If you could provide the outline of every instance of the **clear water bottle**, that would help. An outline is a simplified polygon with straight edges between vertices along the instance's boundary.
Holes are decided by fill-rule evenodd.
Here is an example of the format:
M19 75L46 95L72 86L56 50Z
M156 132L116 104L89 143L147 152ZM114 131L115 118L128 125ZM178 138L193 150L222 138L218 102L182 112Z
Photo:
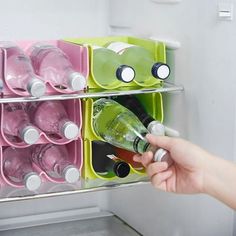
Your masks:
M35 97L40 97L44 95L46 91L46 87L44 83L41 79L41 77L37 76L34 71L29 58L23 51L22 49L15 45L11 43L0 43L0 47L4 48L7 52L6 65L6 69L5 78L10 86L14 89L21 91L26 91L31 95Z
M128 83L132 81L135 77L135 72L133 68L127 65L122 64L120 59L118 55L114 52L113 51L103 47L96 47L94 45L93 50L93 72L97 82L103 86L109 87L113 87L117 86L120 82L118 81L121 81L125 83Z
M29 104L28 103L27 110L29 115L33 124L34 124L48 135L53 136L65 137L67 139L72 140L70 139L75 139L79 134L79 129L77 125L68 118L68 115L63 105L60 101L45 101L41 102L33 102Z
M115 146L120 147L133 152L141 154L149 150L153 151L155 161L166 161L170 163L170 158L168 152L165 150L160 148L156 150L155 148L151 147L150 143L148 143L145 137L148 131L136 116L129 110L123 106L111 99L102 98L95 101L93 105L93 124L94 130L98 136L99 136L107 142Z
M108 143L101 141L93 141L92 144L92 162L94 170L101 175L105 175L110 174L115 175L118 177L123 178L127 176L130 172L130 168L129 164L117 157L114 149L113 146Z
M54 178L59 179L64 178L68 183L72 183L77 182L80 176L80 173L77 167L70 161L68 152L67 148L63 145L48 144L44 144L42 145L34 145L32 148L32 153L31 155L32 161L36 164L44 171L50 176Z
M8 104L4 104L4 109L3 114L4 112L4 118L2 126L4 134L8 135L9 136L13 139L17 137L24 141L25 143L29 144L33 144L37 142L40 136L37 128L30 123L30 120L28 115L25 110L25 105L21 103L6 103Z
M156 62L153 53L143 47L122 42L111 42L107 47L107 48L112 50L121 55L122 55L122 59L124 63L129 65L133 67L136 72L136 75L135 80L138 84L142 85L143 84L148 83L151 85L155 82L154 78L164 80L168 77L170 73L170 69L168 65L164 63L160 62Z
M27 189L31 191L33 191L39 188L41 184L41 180L39 176L34 170L32 166L32 163L30 159L30 150L26 148L22 149L22 148L18 149L20 148L7 147L3 152L3 171L6 177L12 181L14 183L20 184L24 184Z
M46 81L50 81L52 85L59 88L64 88L62 89L68 88L73 91L77 91L82 90L86 87L86 80L84 76L80 73L74 70L72 65L69 59L65 53L59 48L55 46L38 43L34 45L29 49L31 61L36 72L39 75Z

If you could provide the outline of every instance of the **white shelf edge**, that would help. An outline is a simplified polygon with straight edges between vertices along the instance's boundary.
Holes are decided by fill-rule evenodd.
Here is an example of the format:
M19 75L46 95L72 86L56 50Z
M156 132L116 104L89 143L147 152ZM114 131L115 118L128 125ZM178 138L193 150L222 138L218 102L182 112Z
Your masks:
M84 220L94 218L113 216L114 214L111 213L106 211L100 211L102 210L98 207L88 207L86 208L81 208L77 209L53 212L23 216L0 219L0 232L3 231L22 228L38 226L49 224L53 224L58 223L75 221L80 220Z

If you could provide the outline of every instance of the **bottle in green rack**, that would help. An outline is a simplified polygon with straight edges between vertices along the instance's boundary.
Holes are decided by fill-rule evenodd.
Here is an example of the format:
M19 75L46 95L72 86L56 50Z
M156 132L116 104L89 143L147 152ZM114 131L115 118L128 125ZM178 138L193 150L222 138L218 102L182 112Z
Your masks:
M93 72L95 79L99 85L105 88L114 88L118 87L121 82L128 83L132 81L135 77L135 72L133 68L127 65L122 64L120 58L116 53L109 49L97 46L92 46L93 52Z
M166 161L171 165L171 160L167 151L163 149L159 148L157 150L150 145L145 138L145 136L148 132L148 131L136 116L129 110L123 106L111 99L101 98L94 102L93 107L93 126L95 133L107 142L115 146L120 147L133 152L141 154L149 150L153 151L155 161Z
M120 178L123 178L127 176L130 172L130 168L129 164L117 157L116 154L114 147L108 143L101 141L92 141L92 161L93 167L96 172L101 175L106 175L110 173L111 174L116 176Z
M133 67L136 73L136 75L135 80L138 85L145 86L149 86L153 85L157 83L157 79L164 80L168 77L170 73L170 69L168 65L164 63L155 61L155 59L153 53L143 47L122 42L111 42L106 48L110 49L119 54L122 55L122 59L123 63L129 65Z

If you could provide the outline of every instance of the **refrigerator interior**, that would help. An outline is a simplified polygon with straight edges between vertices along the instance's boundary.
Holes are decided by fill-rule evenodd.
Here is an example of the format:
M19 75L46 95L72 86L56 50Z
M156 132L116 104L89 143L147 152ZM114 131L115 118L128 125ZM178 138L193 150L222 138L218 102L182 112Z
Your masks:
M235 42L236 38L236 26L235 19L228 21L218 19L218 1L214 0L186 1L177 1L171 4L167 1L149 0L128 0L124 1L112 0L71 0L33 1L27 0L23 2L12 0L1 1L2 12L0 16L0 40L51 39L114 35L135 35L140 37L155 38L167 42L169 59L174 65L174 76L170 77L171 81L184 86L184 93L164 93L164 123L180 131L182 137L187 139L228 160L235 160L235 150L234 146L236 130L235 109L234 56L236 52ZM160 235L165 236L200 235L229 236L236 235L236 221L235 213L227 207L212 198L202 195L189 196L169 194L155 190L150 184L142 184L137 186L85 193L17 201L1 202L0 229L13 229L15 224L14 218L19 224L27 225L23 217L53 212L57 212L94 207L98 207L101 211L112 212L145 236ZM37 225L37 216L34 222L28 226ZM235 0L231 3L236 4Z

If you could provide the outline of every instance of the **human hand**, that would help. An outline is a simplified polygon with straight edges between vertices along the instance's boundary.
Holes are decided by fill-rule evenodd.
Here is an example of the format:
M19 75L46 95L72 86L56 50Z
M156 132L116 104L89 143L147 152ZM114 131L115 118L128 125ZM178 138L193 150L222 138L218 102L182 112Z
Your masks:
M165 136L156 136L149 134L146 137L152 146L159 148L162 148L168 151L170 155L174 162L169 168L168 164L165 162L153 162L153 153L149 151L141 155L134 155L134 161L140 162L146 167L146 171L151 180L152 183L155 187L165 191L171 192L182 193L199 193L204 191L204 181L205 163L206 159L210 158L211 154L207 152L199 147L185 140L178 138L172 138Z

